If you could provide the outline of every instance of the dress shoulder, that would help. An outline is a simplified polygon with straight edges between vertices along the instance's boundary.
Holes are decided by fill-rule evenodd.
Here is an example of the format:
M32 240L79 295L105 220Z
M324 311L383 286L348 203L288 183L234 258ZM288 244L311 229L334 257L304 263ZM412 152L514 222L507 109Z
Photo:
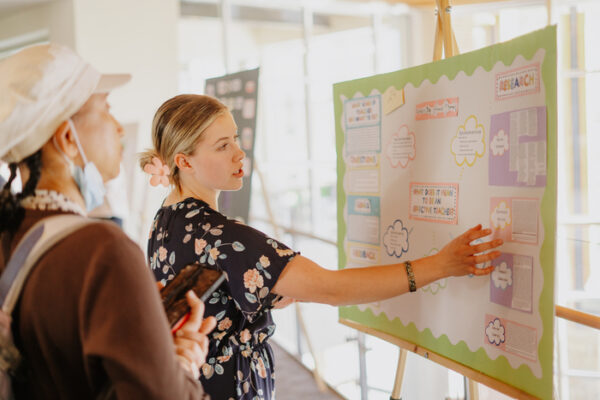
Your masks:
M148 247L151 267L158 278L162 272L168 280L186 263L195 262L204 263L221 269L226 273L229 290L239 309L248 314L252 314L266 308L270 308L276 296L272 291L282 271L297 253L281 242L252 227L229 218L213 209L204 202L192 199L161 209L157 215Z

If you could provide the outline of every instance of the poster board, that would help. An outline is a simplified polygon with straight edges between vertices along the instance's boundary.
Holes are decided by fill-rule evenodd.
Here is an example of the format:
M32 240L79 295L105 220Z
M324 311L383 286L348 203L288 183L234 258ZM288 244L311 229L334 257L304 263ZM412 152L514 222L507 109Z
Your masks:
M491 276L442 279L413 293L377 303L339 308L339 318L392 336L426 349L504 384L540 398L551 398L552 386L554 295L554 261L556 214L556 27L549 27L510 41L422 66L334 85L338 182L338 244L340 269L401 262L434 254L453 238L478 223L493 228L493 237L503 237L502 256L491 263L497 268Z
M250 206L254 145L255 141L259 69L257 68L205 80L205 93L210 96L215 97L227 106L237 124L240 146L246 154L243 164L244 175L243 180L243 186L239 191L231 192L222 192L219 197L219 211L231 218L247 223L249 214Z

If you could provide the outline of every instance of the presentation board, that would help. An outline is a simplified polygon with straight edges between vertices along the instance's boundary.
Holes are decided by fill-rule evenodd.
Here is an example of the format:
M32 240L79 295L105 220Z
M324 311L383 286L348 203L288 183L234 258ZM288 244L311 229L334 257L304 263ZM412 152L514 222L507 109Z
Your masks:
M540 398L552 398L554 290L554 262L556 215L556 27L549 27L510 41L414 68L341 83L334 85L338 181L338 241L340 269L402 262L434 254L459 234L480 223L493 229L492 237L504 238L500 258L481 266L495 265L492 275L481 277L468 276L447 278L393 299L370 304L340 308L339 318L355 322L421 346L487 376Z
M227 106L237 124L240 146L246 154L243 164L244 175L242 189L234 192L224 190L219 197L219 211L230 217L248 223L251 193L251 182L254 156L253 158L256 127L256 119L258 96L258 83L259 69L257 68L205 80L205 93L210 96L215 97Z

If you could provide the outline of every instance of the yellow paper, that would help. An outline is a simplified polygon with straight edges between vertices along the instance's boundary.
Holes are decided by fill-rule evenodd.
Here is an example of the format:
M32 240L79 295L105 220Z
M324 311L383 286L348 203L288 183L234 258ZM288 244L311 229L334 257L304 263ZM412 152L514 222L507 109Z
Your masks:
M383 93L383 111L385 115L390 113L405 103L404 89L398 90L393 86L391 86Z

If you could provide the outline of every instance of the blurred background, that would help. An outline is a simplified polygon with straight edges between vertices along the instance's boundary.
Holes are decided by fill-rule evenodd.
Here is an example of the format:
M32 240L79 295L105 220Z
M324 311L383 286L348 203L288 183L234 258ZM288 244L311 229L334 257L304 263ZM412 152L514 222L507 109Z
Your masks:
M109 185L111 212L122 220L125 231L145 250L150 223L167 190L153 188L137 165L136 153L150 145L150 126L155 109L166 99L179 93L204 93L205 79L259 67L258 104L249 224L278 238L329 268L337 269L336 224L336 162L332 88L334 83L415 66L432 61L435 14L431 0L408 0L404 2L263 0L0 0L0 60L27 45L52 41L68 45L102 72L126 72L134 75L131 83L110 95L113 113L126 129L122 175ZM550 23L558 25L558 157L557 304L600 315L600 156L600 112L600 25L593 22L600 17L600 1L545 0L501 1L454 1L452 22L461 54L544 27ZM317 365L326 383L347 399L389 399L398 357L398 347L337 324L337 308L303 303L299 308L291 307L274 313L278 325L275 341L310 369ZM600 398L600 334L595 330L557 318L555 355L556 397L564 400ZM405 399L465 399L465 378L418 356L409 354L402 394ZM479 398L502 399L503 395L481 386ZM0 174L7 175L3 165ZM301 316L306 329L301 329Z

